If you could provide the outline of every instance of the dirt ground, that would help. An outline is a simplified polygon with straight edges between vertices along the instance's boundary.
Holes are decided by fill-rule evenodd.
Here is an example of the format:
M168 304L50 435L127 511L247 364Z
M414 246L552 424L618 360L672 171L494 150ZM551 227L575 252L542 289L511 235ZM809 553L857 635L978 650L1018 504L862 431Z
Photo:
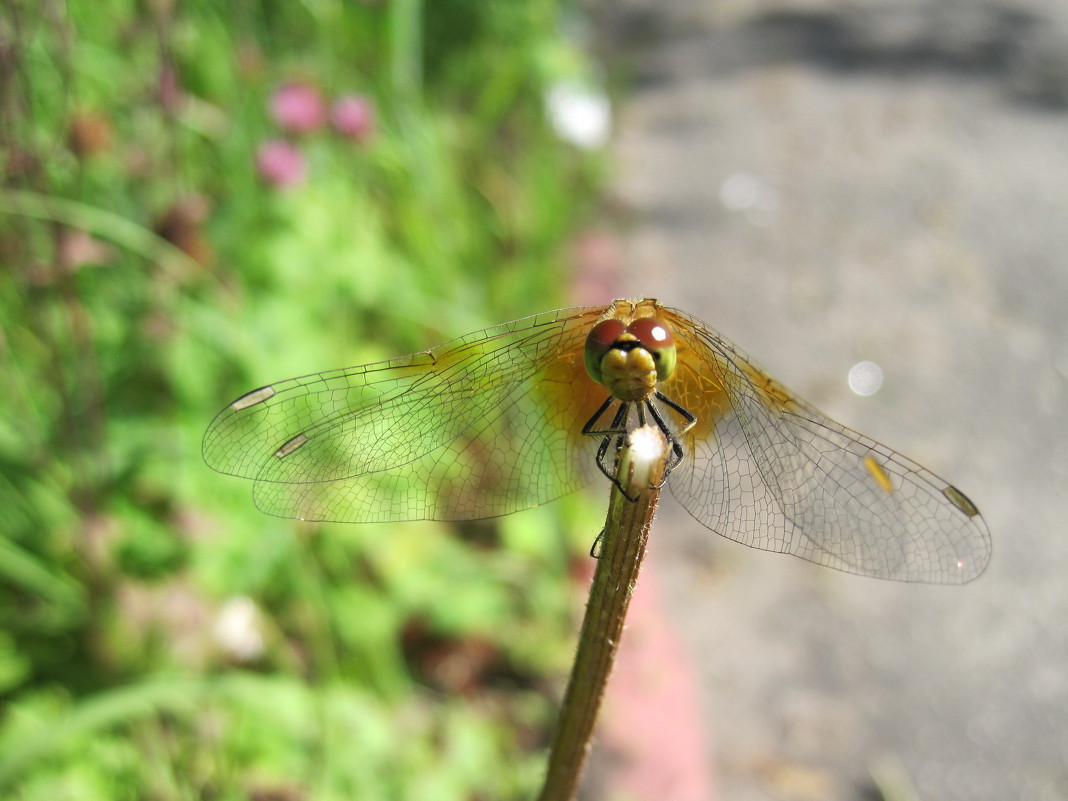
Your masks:
M738 545L710 534L667 497L650 548L668 606L697 669L718 798L740 801L772 799L921 799L985 801L1068 799L1068 64L1068 4L1055 0L996 4L972 0L849 2L768 0L623 0L601 5L595 14L613 61L633 83L617 120L618 202L626 223L626 295L657 297L707 320L781 381L834 417L912 457L962 488L978 505L993 532L994 559L982 578L964 587L932 587L859 578ZM873 396L854 395L845 380L852 364L867 360L881 365L885 383Z

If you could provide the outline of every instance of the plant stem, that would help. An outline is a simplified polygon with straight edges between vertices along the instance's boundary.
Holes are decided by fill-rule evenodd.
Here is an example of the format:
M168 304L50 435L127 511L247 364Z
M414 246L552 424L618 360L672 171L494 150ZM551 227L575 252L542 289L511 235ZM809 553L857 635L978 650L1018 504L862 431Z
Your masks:
M571 801L575 795L579 779L590 745L596 719L615 657L640 566L645 554L649 530L660 493L668 452L668 443L660 431L653 426L644 426L631 432L618 455L617 481L626 491L626 495L613 483L607 519L575 660L565 695L545 782L538 801Z
M421 0L398 0L390 4L390 35L392 83L394 92L401 97L407 106L417 99L422 87L423 42L422 37L423 16Z

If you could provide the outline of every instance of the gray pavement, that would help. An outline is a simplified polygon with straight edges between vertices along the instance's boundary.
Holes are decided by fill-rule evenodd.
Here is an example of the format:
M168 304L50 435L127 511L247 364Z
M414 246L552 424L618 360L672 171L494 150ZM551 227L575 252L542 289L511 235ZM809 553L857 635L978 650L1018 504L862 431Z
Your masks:
M986 801L1068 799L1068 67L1068 5L1057 0L1009 5L974 2L797 2L628 0L601 7L598 20L635 83L618 122L619 200L631 222L625 239L628 295L657 297L707 320L781 381L840 421L901 451L961 487L980 506L994 537L994 559L985 575L963 588L908 585L853 577L716 538L667 498L653 532L651 556L660 565L671 611L699 668L721 799L965 799ZM850 366L864 359L879 363L886 377L881 391L866 398L851 393L845 379Z

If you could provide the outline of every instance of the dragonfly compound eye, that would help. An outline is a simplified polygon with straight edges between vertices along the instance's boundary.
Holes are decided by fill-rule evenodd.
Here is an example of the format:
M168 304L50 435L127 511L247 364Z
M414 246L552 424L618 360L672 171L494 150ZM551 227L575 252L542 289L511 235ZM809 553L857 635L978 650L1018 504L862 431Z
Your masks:
M655 362L658 380L662 381L670 377L674 370L676 363L676 348L674 338L669 327L665 324L653 317L645 317L636 320L627 327L627 332L633 335L644 349L652 355Z
M584 355L585 365L590 377L599 383L603 383L602 364L603 358L613 347L618 339L626 330L626 326L617 319L605 319L595 325L588 335L585 345Z

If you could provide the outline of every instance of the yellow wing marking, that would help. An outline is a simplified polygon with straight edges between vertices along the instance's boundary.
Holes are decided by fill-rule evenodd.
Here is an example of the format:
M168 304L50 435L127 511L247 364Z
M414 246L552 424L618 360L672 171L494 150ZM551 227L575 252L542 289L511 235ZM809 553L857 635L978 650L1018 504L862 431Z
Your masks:
M889 474L885 469L875 458L872 454L868 454L863 461L864 466L880 488L889 494L893 493L895 488Z

